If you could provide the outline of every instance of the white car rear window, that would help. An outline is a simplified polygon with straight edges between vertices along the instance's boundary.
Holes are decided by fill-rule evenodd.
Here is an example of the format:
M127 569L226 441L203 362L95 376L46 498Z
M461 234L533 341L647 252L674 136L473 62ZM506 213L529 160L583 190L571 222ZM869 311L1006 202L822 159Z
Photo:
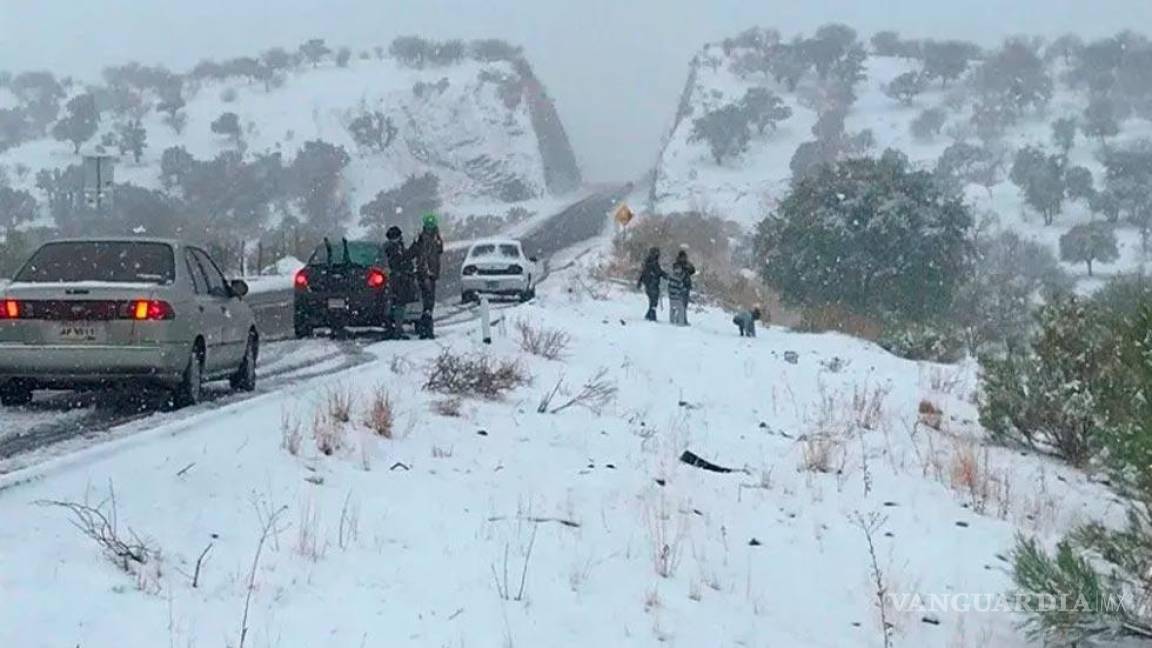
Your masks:
M518 246L513 244L480 244L473 247L470 256L475 257L483 257L496 256L510 258L519 258L520 254Z

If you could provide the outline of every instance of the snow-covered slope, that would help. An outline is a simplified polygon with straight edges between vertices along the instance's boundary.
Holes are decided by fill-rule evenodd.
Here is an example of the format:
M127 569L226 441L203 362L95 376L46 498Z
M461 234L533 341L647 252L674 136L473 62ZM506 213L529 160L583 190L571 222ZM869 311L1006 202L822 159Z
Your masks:
M656 166L650 206L659 213L695 210L709 212L749 227L760 221L786 193L791 177L789 163L799 144L815 139L811 131L818 114L804 98L816 95L814 74L808 74L793 93L766 74L742 75L732 71L733 63L749 51L741 47L709 44L694 58L672 131L668 133ZM945 89L935 82L908 107L885 95L883 88L899 75L919 68L917 63L906 59L871 55L866 61L865 80L856 86L857 99L846 118L846 130L851 133L870 129L874 136L876 154L888 147L904 151L915 164L931 170L946 147L961 138L978 144L967 121L971 114L972 95L959 83ZM1092 219L1089 208L1081 202L1066 202L1064 212L1053 226L1045 227L1040 216L1026 207L1017 187L1006 177L1013 153L1020 147L1035 143L1051 148L1051 121L1065 116L1080 117L1088 102L1086 93L1074 92L1058 80L1052 101L1043 115L1027 117L1007 130L999 144L1009 158L999 184L990 188L970 186L966 196L978 216L994 215L1001 226L1016 229L1031 239L1050 244L1056 253L1059 238L1071 225ZM794 113L775 130L754 135L746 153L716 164L705 141L690 142L694 118L739 101L752 87L766 87L779 96ZM1121 260L1100 268L1102 276L1134 269L1145 263L1137 231L1123 226L1118 231ZM947 106L948 121L939 135L925 142L912 137L909 125L924 109ZM1092 170L1098 187L1102 186L1104 169L1095 156L1099 143L1080 134L1070 155L1071 163ZM1121 123L1121 134L1110 142L1115 145L1152 135L1152 123L1135 117ZM1085 267L1068 265L1068 271L1083 276ZM1058 62L1050 72L1059 80L1061 70Z
M196 159L210 159L222 152L239 148L229 137L212 132L211 124L225 112L237 113L242 130L241 147L246 155L281 152L287 164L307 141L319 139L345 148L352 159L344 174L344 192L354 213L380 191L396 187L408 176L429 171L439 176L441 197L447 202L470 201L490 204L505 201L508 187L526 188L528 198L566 192L580 185L580 175L562 125L550 100L526 62L461 60L457 64L415 69L389 58L351 59L344 68L328 61L314 67L305 63L288 70L281 86L239 77L184 84L187 123L179 134L165 122L164 115L153 108L157 98L147 96L142 124L147 131L147 147L139 165L128 156L117 167L117 182L128 182L148 188L160 188L160 155L171 146L184 146ZM23 143L0 154L9 182L16 188L33 189L37 170L79 163L71 144L46 137ZM347 128L357 116L379 111L396 127L395 139L382 153L359 148ZM104 111L100 130L84 147L91 151L123 119ZM13 98L0 93L0 106Z
M740 339L725 312L694 311L691 329L641 321L642 297L592 282L581 265L553 275L535 303L507 311L492 348L479 344L473 324L446 330L440 341L370 346L379 360L350 372L197 415L0 480L0 528L0 646L238 645L244 626L251 646L787 646L860 648L883 645L865 522L875 546L875 564L892 595L1000 595L1012 586L1001 557L1019 531L1053 537L1076 521L1108 514L1108 493L1077 472L1035 457L980 445L969 397L974 385L971 369L912 364L852 338L761 329L758 339ZM500 401L463 400L453 418L443 396L422 390L424 368L442 349L518 360L534 380ZM899 646L1024 646L1013 614L887 609ZM48 500L102 504L114 487L116 523L161 552L127 575L74 527L65 508L36 504ZM342 447L329 456L319 452L311 431L333 393L355 396ZM541 398L563 380L554 409L599 375L619 390L600 415L574 406L554 414L536 413ZM519 351L515 321L565 331L572 339L564 359L552 362ZM395 439L378 438L363 425L376 390L388 390L395 414ZM686 449L735 472L711 472L679 460ZM944 411L938 419L918 422L917 409L925 399ZM297 457L288 452L295 421L303 435ZM262 545L261 528L279 514Z

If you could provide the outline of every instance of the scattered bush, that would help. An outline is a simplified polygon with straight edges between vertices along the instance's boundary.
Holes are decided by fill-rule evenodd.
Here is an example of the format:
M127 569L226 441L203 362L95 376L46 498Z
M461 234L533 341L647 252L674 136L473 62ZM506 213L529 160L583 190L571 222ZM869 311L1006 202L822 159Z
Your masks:
M571 342L571 336L562 330L548 328L541 326L534 326L531 322L521 319L516 322L515 327L520 336L520 346L523 351L551 360L557 360L564 356Z
M1112 226L1105 222L1092 222L1075 225L1060 237L1059 243L1061 260L1071 263L1086 263L1089 276L1093 275L1093 262L1110 263L1119 259L1116 236Z
M897 316L920 322L947 310L969 262L970 246L968 239L974 220L964 202L942 191L929 173L914 170L905 156L889 150L879 159L857 159L819 168L814 176L797 180L776 211L757 226L756 249L764 279L781 293L786 301L802 306L836 304L856 312Z
M964 341L954 325L943 322L935 324L921 323L905 323L895 322L888 325L878 342L880 346L894 355L911 360L944 363L956 363L964 357L966 348Z
M392 440L394 432L394 411L391 396L387 389L379 386L373 394L366 417L365 424L378 436Z
M530 377L518 361L502 359L494 360L486 354L463 355L454 353L448 349L444 349L432 362L428 368L424 389L457 396L476 397L493 400L499 398L509 391L529 383Z

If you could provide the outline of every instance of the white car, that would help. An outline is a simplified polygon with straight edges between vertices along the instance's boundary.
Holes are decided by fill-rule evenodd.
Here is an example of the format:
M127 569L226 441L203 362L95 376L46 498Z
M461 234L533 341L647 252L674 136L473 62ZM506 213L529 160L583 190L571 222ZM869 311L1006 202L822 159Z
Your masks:
M461 271L461 300L465 303L476 301L481 294L516 298L526 302L535 296L535 283L539 275L537 258L526 256L519 241L512 239L489 239L474 242L466 255Z

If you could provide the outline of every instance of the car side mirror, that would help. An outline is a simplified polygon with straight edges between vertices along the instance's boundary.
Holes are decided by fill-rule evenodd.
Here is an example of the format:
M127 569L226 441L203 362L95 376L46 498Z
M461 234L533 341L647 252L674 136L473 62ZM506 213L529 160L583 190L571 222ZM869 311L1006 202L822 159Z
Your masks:
M234 297L241 298L245 297L249 292L249 286L245 281L238 279L234 279L229 283L230 292Z

